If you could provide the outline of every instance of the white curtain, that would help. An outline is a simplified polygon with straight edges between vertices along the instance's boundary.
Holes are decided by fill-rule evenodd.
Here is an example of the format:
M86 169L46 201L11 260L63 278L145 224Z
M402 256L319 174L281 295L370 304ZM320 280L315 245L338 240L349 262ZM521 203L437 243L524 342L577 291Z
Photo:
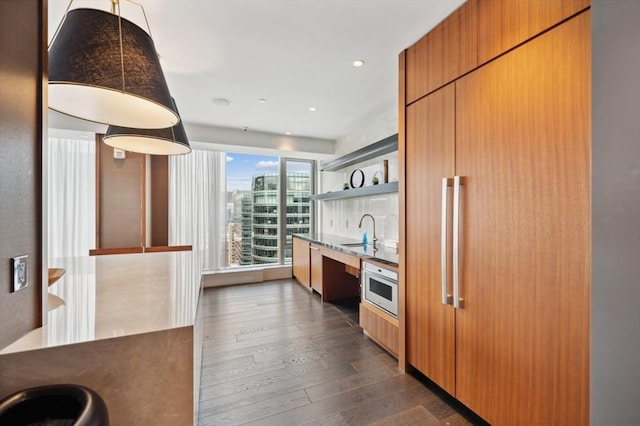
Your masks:
M79 256L87 256L90 249L95 248L95 231L96 227L95 200L96 179L95 158L95 142L88 140L78 140L58 138L49 138L48 155L48 248L49 258L57 258Z
M200 251L204 257L202 266L206 270L215 270L224 266L225 190L225 153L193 150L190 154L179 156L171 156L169 160L169 245L192 245L194 251Z
M49 287L48 320L47 336L50 344L65 344L88 340L95 336L95 311L96 299L94 258L88 258L89 250L95 247L96 164L95 141L49 137L48 142L47 184L48 188L48 247L49 267L64 267L67 271L61 280L65 285L55 284ZM51 298L56 296L64 302L64 308L56 306Z

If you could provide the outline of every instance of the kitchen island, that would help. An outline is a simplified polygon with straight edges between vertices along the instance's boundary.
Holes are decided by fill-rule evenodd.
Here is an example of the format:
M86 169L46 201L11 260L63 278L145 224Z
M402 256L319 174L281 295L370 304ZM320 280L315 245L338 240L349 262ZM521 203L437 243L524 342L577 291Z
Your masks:
M55 383L74 383L84 385L98 392L106 402L112 424L131 424L182 425L195 424L199 389L201 342L199 322L202 287L202 261L199 252L167 252L52 259L50 265L66 269L65 275L49 288L48 324L33 331L0 351L0 398L24 388Z

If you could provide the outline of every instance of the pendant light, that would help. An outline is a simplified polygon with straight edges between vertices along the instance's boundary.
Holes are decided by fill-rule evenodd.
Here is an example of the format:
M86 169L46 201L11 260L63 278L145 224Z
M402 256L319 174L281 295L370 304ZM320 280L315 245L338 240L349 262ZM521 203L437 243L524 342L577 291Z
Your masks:
M76 9L69 11L71 2L49 48L49 107L62 113L90 121L111 125L142 128L165 128L177 125L180 118L175 110L152 38L148 33L135 24L121 17L118 0L113 0L112 13L94 9Z
M103 140L105 144L122 150L147 154L160 155L171 155L186 154L192 152L181 120L178 124L172 127L159 129L150 129L128 128L113 126L109 126ZM178 111L172 98L172 104L176 112Z

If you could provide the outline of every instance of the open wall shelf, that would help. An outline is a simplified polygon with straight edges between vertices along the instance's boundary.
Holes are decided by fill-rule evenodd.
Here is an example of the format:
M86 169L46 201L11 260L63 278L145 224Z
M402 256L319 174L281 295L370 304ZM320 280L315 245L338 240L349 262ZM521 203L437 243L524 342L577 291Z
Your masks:
M311 194L310 199L315 201L320 200L330 200L351 198L356 197L376 195L381 194L398 192L398 181L384 184L372 185L359 188L355 188L346 190L330 192L312 195Z
M345 155L325 163L321 165L320 170L323 171L332 171L337 170L386 154L398 150L398 135L394 134L386 138Z

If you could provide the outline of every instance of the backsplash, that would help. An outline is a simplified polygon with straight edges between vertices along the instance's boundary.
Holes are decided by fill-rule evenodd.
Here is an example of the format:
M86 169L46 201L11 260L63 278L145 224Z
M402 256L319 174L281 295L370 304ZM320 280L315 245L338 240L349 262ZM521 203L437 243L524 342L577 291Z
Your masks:
M366 231L370 243L373 237L373 226L370 219L365 219L360 230L358 224L363 214L368 213L374 216L378 241L379 245L392 241L397 242L399 233L398 200L398 193L345 199L321 201L322 218L321 227L321 232L360 240Z

